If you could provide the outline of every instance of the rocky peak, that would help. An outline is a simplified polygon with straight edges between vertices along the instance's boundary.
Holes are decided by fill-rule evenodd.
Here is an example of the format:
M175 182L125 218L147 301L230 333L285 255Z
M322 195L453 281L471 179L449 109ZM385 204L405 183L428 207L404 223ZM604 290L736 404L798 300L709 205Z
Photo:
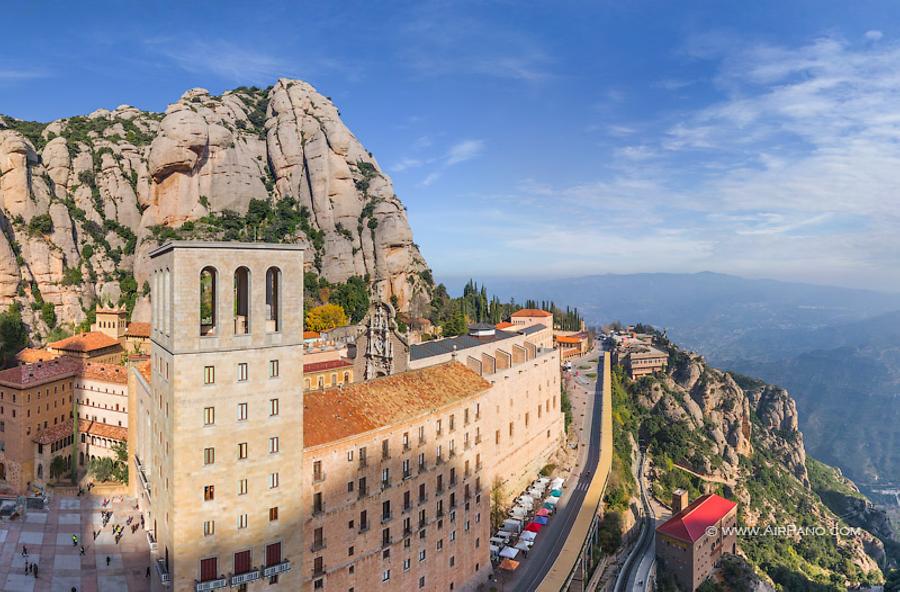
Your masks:
M80 324L97 299L134 305L134 318L146 320L150 313L143 285L147 278L148 254L160 241L170 238L255 239L254 234L230 232L220 220L240 226L253 200L287 204L299 222L271 235L277 239L305 245L307 269L335 284L357 275L368 279L374 296L397 303L402 311L419 310L430 298L430 273L414 241L404 207L377 162L343 123L334 103L303 81L282 79L268 89L241 87L215 97L204 88L189 89L162 113L144 112L126 104L44 124L0 117L0 253L9 252L0 269L0 307L18 299L27 313L32 302L48 303L53 315L37 311L27 320L37 335L44 335L56 324Z

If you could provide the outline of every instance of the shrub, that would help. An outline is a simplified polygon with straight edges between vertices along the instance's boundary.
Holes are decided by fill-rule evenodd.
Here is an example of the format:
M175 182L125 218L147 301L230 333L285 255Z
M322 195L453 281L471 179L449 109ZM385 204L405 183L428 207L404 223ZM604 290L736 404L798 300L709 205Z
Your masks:
M28 227L31 234L41 234L45 235L53 233L54 228L52 219L49 214L42 214L33 217L29 222Z

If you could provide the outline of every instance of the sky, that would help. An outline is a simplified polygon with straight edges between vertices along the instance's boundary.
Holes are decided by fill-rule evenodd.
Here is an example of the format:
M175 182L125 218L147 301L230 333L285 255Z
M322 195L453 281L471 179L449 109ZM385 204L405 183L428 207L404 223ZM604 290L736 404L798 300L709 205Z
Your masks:
M0 113L41 121L127 104L159 112L189 88L202 87L216 93L242 85L269 86L279 77L304 78L337 104L347 125L375 156L407 208L415 239L438 277L556 277L603 273L712 271L900 292L900 3L892 1L741 2L620 0L613 2L259 2L92 2L91 9L69 2L17 3L4 9L5 28L0 63Z

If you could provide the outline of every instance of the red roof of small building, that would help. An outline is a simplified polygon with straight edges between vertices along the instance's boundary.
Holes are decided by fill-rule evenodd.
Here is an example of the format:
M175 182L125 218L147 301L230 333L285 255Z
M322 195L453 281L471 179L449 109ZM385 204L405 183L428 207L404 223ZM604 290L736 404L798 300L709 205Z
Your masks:
M553 314L545 310L537 309L521 309L511 314L511 317L549 317Z
M315 362L307 364L304 364L303 369L304 373L313 373L327 370L353 366L348 360L342 358L337 360L330 360L319 362Z
M92 362L89 361L82 364L81 370L79 376L92 379L121 384L127 384L127 371L126 367L120 365Z
M513 323L504 321L499 323L495 324L495 329L500 330L502 330L516 326Z
M31 364L25 364L4 370L0 374L0 384L10 387L19 389L32 387L75 375L81 368L79 361L67 356L62 356L51 360L38 362Z
M315 331L304 331L303 336L304 339L317 339L321 337L320 333L319 333Z
M130 337L149 338L151 326L149 322L130 322L126 330L125 335Z
M89 352L119 345L119 341L99 331L91 331L93 332L82 333L48 344L48 347L57 350L75 352Z
M703 537L707 528L715 525L731 511L738 504L715 494L709 494L700 497L666 522L657 528L657 532L692 544Z
M30 348L26 347L16 354L16 360L21 363L27 364L54 359L59 357L59 353L51 352L45 349Z
M586 338L574 335L572 336L556 336L555 339L558 343L579 344Z

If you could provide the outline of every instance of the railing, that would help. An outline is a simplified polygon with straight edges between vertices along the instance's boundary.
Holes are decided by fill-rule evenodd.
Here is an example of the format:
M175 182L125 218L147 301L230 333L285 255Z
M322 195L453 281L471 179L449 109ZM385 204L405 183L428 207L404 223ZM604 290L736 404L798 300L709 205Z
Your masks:
M204 592L221 588L228 586L228 581L224 576L219 578L195 583L195 592Z
M263 569L263 577L271 577L280 573L282 573L291 570L291 564L289 560L285 560L280 563L268 566Z
M134 460L137 471L141 485L148 499L152 498L151 497L151 490L149 482L147 478L144 470L144 466L137 455L135 455Z
M155 562L157 572L159 576L160 580L163 585L168 586L171 582L171 577L167 569L164 559L157 559Z
M326 548L326 541L323 537L321 540L313 542L310 548L311 552L316 552Z
M317 483L321 482L325 480L326 473L324 472L320 472L318 473L314 473L313 478L313 483Z
M325 573L326 569L324 564L323 564L319 566L314 566L311 571L312 571L312 577L315 578L325 575Z
M235 575L230 578L230 586L236 586L249 582L254 581L260 578L260 569L255 569L250 571Z

